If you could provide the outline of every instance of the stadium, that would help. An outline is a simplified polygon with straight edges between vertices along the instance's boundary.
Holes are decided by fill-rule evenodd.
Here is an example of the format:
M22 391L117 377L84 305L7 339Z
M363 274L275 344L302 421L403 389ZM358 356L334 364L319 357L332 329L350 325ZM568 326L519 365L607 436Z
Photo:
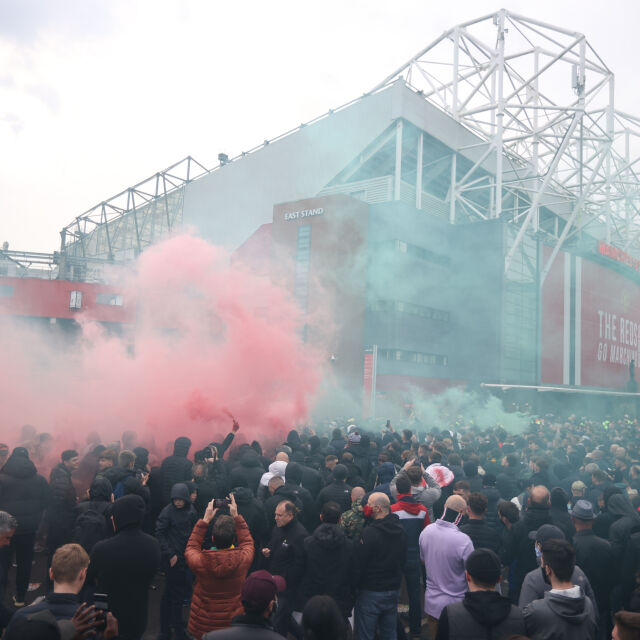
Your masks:
M582 34L502 10L448 30L367 93L234 158L220 152L218 166L209 169L189 157L106 200L75 218L61 232L61 248L49 254L3 249L0 253L0 312L73 334L77 312L85 311L118 332L134 321L135 310L108 280L108 265L126 264L166 236L187 229L232 253L234 259L286 285L307 317L303 338L326 349L337 381L363 398L363 415L375 415L377 402L406 402L409 388L434 393L453 387L493 389L514 399L539 402L625 402L635 412L640 310L640 236L637 164L640 119L616 109L614 75ZM333 321L329 332L323 319L328 310Z

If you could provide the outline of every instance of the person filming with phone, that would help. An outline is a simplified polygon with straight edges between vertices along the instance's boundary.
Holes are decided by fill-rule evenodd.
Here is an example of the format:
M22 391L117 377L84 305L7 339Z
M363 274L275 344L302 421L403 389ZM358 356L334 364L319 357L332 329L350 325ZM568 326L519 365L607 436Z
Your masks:
M244 518L238 514L237 506L233 494L225 499L214 499L208 505L203 518L197 521L186 546L185 557L188 566L195 575L196 579L189 616L188 631L198 640L207 632L230 627L232 618L243 613L241 590L254 555L254 543ZM212 537L210 543L204 544L208 529L212 523Z
M187 569L184 554L187 543L197 519L196 509L192 506L188 486L183 483L175 483L171 491L171 503L163 508L157 520L155 535L160 545L165 573L165 583L160 610L160 638L169 640L173 631L175 640L182 640L186 638L182 614L183 603L188 593L188 582Z
M98 638L97 633L101 632L103 638L115 638L118 634L117 622L112 613L107 610L101 610L96 606L82 603L79 595L84 585L89 564L89 556L80 544L67 544L58 548L53 557L49 573L53 586L53 590L35 601L30 605L20 609L14 614L6 631L7 637L23 637L21 630L23 624L32 619L40 619L56 623L69 620L80 637L90 636ZM45 612L49 614L48 618L44 616Z

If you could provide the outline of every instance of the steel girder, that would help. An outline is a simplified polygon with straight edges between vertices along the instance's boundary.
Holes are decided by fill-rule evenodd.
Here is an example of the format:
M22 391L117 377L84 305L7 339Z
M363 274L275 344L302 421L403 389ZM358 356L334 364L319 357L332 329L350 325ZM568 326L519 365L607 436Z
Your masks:
M640 193L638 176L640 157L640 119L615 109L615 76L582 34L502 10L450 28L373 89L377 90L399 79L444 111L475 135L477 143L453 149L475 160L474 166L460 179L453 179L449 195L451 206L451 222L455 222L456 201L465 202L465 191L483 189L490 190L490 209L484 217L503 218L517 227L516 237L505 256L505 273L525 234L538 234L555 249L541 271L542 281L562 244L583 232L640 257ZM540 226L540 211L559 216L552 229ZM488 171L496 178L490 181L478 179Z

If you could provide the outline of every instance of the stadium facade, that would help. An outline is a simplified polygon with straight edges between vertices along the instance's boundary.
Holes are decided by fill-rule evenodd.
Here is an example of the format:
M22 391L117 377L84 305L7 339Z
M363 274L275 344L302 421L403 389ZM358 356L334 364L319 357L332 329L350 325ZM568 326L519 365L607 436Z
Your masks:
M87 211L62 230L61 250L52 255L0 252L0 312L23 316L64 317L47 305L26 311L18 302L28 279L44 273L66 305L83 280L85 300L94 302L93 314L102 321L128 323L127 301L102 281L104 265L133 259L148 246L185 227L235 253L234 257L272 276L288 287L306 314L305 339L322 344L330 355L338 379L365 393L365 413L377 397L401 397L411 387L437 392L449 386L492 384L506 387L630 390L630 369L638 354L640 331L640 202L635 149L640 120L615 109L615 76L581 34L503 11L452 28L364 96L234 158L221 154L218 167L210 171L189 158ZM107 307L123 307L119 318Z

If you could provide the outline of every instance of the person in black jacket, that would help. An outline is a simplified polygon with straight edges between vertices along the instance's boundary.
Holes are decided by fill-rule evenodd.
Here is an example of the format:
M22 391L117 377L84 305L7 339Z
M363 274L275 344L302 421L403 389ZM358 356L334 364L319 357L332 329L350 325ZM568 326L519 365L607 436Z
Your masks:
M569 500L567 493L560 487L554 487L550 493L550 514L553 524L559 528L563 533L566 540L571 541L575 533L575 529L572 523L567 507Z
M255 498L251 491L248 487L238 486L233 489L233 494L235 498L238 512L244 519L248 527L254 542L254 558L250 570L254 567L257 567L260 560L259 550L268 542L269 531L266 514L263 504Z
M88 554L96 543L110 536L114 532L110 521L112 504L114 500L111 484L105 477L97 476L93 481L89 490L89 499L78 503L75 509L75 521L73 531L73 542L80 544Z
M501 567L499 557L489 549L475 549L465 561L465 573L469 589L463 601L447 605L443 610L439 619L436 640L454 640L460 638L501 638L521 636L525 633L525 625L522 612L505 597L495 590L501 576Z
M608 637L611 628L610 613L610 595L614 578L612 569L613 565L613 555L610 543L594 534L592 528L595 517L592 504L585 500L578 500L572 509L571 516L576 531L573 541L576 557L576 566L580 567L588 579L594 592L595 600L594 604L598 610L598 637ZM622 567L627 567L627 557Z
M534 544L529 537L529 533L536 531L544 524L552 524L549 512L549 490L543 486L534 486L528 498L528 503L522 517L509 530L505 539L502 559L505 565L515 564L511 582L509 586L509 596L512 603L518 603L520 591L524 577L531 571L537 568Z
M469 498L467 512L468 518L467 522L459 527L460 531L468 535L473 543L474 549L485 548L492 550L495 553L499 553L502 541L498 533L486 523L485 518L488 502L487 498L483 493L477 492L472 492Z
M519 494L520 490L520 464L518 458L515 454L509 454L502 459L502 472L497 475L496 482L496 487L504 500L510 500Z
M355 600L355 589L357 577L352 541L348 539L339 525L341 509L336 502L326 502L320 514L321 523L312 534L304 540L305 569L300 588L300 598L298 610L302 610L309 599L316 595L328 595L335 599L339 606L345 622L350 616Z
M344 465L339 464L334 467L332 478L332 482L328 484L325 488L321 490L316 501L316 509L320 512L325 503L332 501L337 503L340 507L341 513L348 511L351 507L351 493L352 487L346 484L346 479L348 475L348 470Z
M188 590L187 577L187 569L184 554L187 543L197 520L197 514L191 503L188 487L183 483L178 483L171 490L171 503L162 509L157 521L155 535L159 543L166 576L164 590L161 602L160 629L160 638L168 640L173 630L176 640L186 639L182 614L183 601Z
M10 513L17 519L18 526L9 546L0 550L0 564L5 580L14 552L16 559L16 592L13 604L23 607L31 573L35 539L37 531L49 498L49 488L45 479L39 475L25 448L16 447L0 472L0 510Z
M390 512L390 501L387 495L377 491L369 496L365 516L372 518L370 524L364 528L360 544L356 545L356 558L359 576L359 591L357 595L355 607L355 628L359 640L373 640L377 626L382 638L392 638L396 636L398 595L406 559L406 534L400 523L398 516Z
M292 616L296 596L304 570L304 541L309 535L306 529L297 519L298 509L294 503L288 500L283 500L277 505L275 513L276 526L273 531L268 546L262 549L262 555L269 559L269 564L268 568L271 574L284 577L286 584L286 590L281 593L278 599L278 607L274 620L274 627L276 631L286 637L288 631L298 640L302 639L302 634L299 626Z
M481 493L485 495L488 501L487 508L485 515L485 520L487 524L499 534L501 533L503 528L498 515L498 505L501 500L500 493L496 487L496 476L490 473L486 473L483 478Z
M256 495L260 480L265 471L260 458L257 453L245 444L246 449L240 458L239 462L232 470L230 475L231 485L236 486L246 484L255 496Z
M95 545L90 557L90 563L87 575L87 587L95 592L107 594L109 609L118 620L119 638L123 640L140 640L147 625L149 588L160 563L160 547L157 539L140 531L145 511L144 501L138 495L128 495L116 500L113 506L112 521L116 533L112 538L102 541Z
M210 501L215 498L220 499L225 497L229 494L227 478L215 473L215 467L205 462L205 457L211 455L209 448L195 453L196 462L193 467L193 475L197 490L197 495L194 506L199 517L202 518Z
M71 541L73 527L75 520L75 508L77 501L76 491L72 481L72 473L79 467L79 454L74 450L65 450L61 455L61 462L52 469L50 476L50 504L47 512L48 532L47 536L48 556L48 564L49 566L54 553L57 548Z
M275 511L278 504L284 500L289 500L293 502L298 510L298 514L299 520L303 510L303 504L298 491L293 485L285 485L283 477L277 476L272 476L268 482L267 489L270 495L264 502L264 504L269 532L269 538L275 525Z
M465 476L465 481L469 484L471 492L482 490L482 478L479 474L478 469L478 464L476 459L464 461L463 468Z
M324 479L321 473L307 464L303 452L299 450L293 453L290 460L299 464L302 470L302 476L301 485L308 490L314 500L316 500L320 492L325 485Z
M186 458L191 445L191 440L186 437L179 437L175 440L174 447L174 453L163 460L160 470L160 485L163 505L167 505L170 501L171 489L175 484L192 480L192 462Z
M300 520L307 530L313 530L318 522L318 512L312 497L308 490L301 486L302 476L302 469L300 465L291 461L287 466L285 472L285 485L294 490L302 503L303 511L300 516Z

